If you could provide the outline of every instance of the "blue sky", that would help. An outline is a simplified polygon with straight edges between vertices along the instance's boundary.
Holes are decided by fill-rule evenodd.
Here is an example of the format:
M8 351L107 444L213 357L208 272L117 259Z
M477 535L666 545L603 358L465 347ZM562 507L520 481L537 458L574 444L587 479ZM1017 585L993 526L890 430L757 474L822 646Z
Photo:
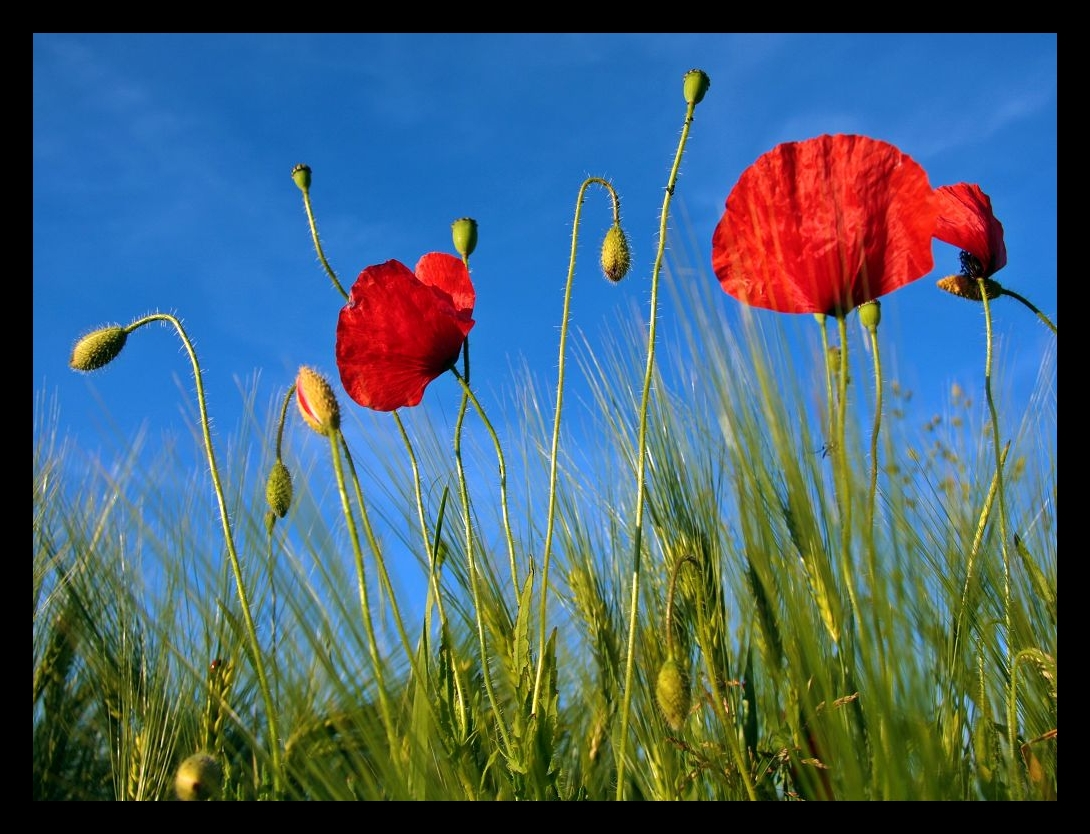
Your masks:
M710 75L711 88L696 113L675 198L671 232L692 237L708 265L711 236L727 195L744 168L776 144L839 131L890 141L925 167L934 185L979 182L1005 226L1009 263L995 278L1035 303L1057 323L1057 35L1039 34L95 34L34 34L33 65L33 390L57 398L61 431L92 451L142 431L188 436L190 369L176 336L160 325L138 331L116 363L93 375L76 374L66 366L73 340L93 328L165 311L179 316L196 344L217 429L228 433L240 419L251 379L262 411L281 396L301 364L313 365L335 381L334 332L341 300L317 262L291 168L303 161L314 169L313 201L327 256L347 288L362 268L394 258L412 266L425 251L451 251L450 223L463 215L478 219L481 240L470 262L478 296L472 340L473 384L486 403L502 401L523 361L544 380L555 380L558 335L576 195L586 176L604 176L617 186L634 259L632 275L614 287L597 271L597 247L610 217L603 193L586 200L571 325L595 335L647 300L663 192L683 121L682 76L696 66ZM957 251L937 242L935 272L883 299L882 331L901 380L925 397L942 398L953 381L970 390L982 386L984 324L980 306L937 293L933 281L957 270ZM1018 391L1027 391L1054 337L1022 306L1007 298L994 307L1004 375ZM443 377L430 387L420 408L454 410L458 396L455 381Z

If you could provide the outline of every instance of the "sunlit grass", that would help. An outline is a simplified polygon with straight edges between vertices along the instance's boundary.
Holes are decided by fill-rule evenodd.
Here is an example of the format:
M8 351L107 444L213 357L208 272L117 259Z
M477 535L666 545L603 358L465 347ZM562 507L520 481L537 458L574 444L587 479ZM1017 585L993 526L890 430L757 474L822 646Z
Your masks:
M647 327L636 317L601 336L583 337L574 353L588 400L568 399L559 447L552 574L541 587L554 393L527 370L510 401L488 404L507 454L510 517L501 511L496 451L470 408L463 446L471 529L464 522L449 425L420 408L401 415L419 467L423 536L409 452L391 415L347 412L346 435L378 545L393 573L391 593L379 581L373 552L364 554L379 667L361 613L351 547L326 443L291 416L283 445L295 492L288 516L269 526L263 488L272 463L280 397L263 414L244 385L244 423L220 438L229 510L278 719L283 773L274 778L267 719L204 466L183 463L175 447L154 454L139 440L119 459L96 459L67 442L56 408L44 391L34 401L34 799L173 799L180 762L201 750L223 765L221 799L615 799L618 716L624 685L638 419ZM984 402L935 379L943 414L920 414L911 391L887 382L873 526L863 511L850 515L848 566L841 560L842 518L824 424L824 367L818 335L798 317L731 316L712 277L675 266L676 336L661 342L648 423L643 572L623 795L633 799L1039 799L1056 797L1056 357L1044 355L1033 398L1003 412L1005 497L1013 567L1005 577L994 513L995 455ZM858 507L869 499L873 391L864 360L852 374L846 437L849 491ZM672 730L655 701L656 678L667 656L666 605L671 572L681 561L669 639L688 674L692 709L680 728ZM548 684L537 713L531 711L541 593L550 595ZM497 704L484 689L477 613ZM466 541L472 542L480 585L473 593ZM1007 726L1013 717L1019 749L1010 750ZM1013 647L1005 643L1008 594Z

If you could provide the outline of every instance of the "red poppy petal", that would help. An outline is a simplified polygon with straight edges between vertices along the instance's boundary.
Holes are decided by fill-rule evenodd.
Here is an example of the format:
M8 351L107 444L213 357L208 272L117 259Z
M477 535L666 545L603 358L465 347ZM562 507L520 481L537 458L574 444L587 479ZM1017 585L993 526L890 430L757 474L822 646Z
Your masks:
M449 294L456 309L471 316L475 303L475 292L466 264L459 258L445 253L433 252L422 256L416 266L415 275L423 283L441 290Z
M762 156L743 173L727 199L725 212L713 235L712 266L724 290L745 303L782 312L827 314L846 311L921 277L932 268L931 239L936 212L932 189L922 168L893 145L863 136L838 134L780 145Z
M984 277L989 277L1007 264L1007 257L1002 224L994 215L990 198L977 184L959 183L935 189L940 212L935 225L934 237L968 252L977 258L984 269Z
M352 289L351 300L340 312L337 329L336 359L342 383L349 396L360 405L382 412L419 404L427 385L453 365L474 322L466 313L455 310L447 294L423 283L399 261L389 261L384 264L364 269Z

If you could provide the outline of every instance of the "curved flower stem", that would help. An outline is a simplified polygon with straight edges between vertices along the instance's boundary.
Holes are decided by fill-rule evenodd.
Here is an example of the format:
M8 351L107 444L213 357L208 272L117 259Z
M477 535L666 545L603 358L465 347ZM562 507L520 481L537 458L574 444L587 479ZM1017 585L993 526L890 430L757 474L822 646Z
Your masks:
M1035 313L1038 317L1051 331L1055 335L1057 335L1057 328L1045 314L1027 299L1019 294L1006 288L1000 288L1000 294L1011 297L1025 305L1029 309Z
M329 264L321 245L310 199L309 188L302 190L305 209L312 238L318 258L332 282L334 287L347 302L349 295L340 282L336 274Z
M397 598L389 576L382 549L374 533L365 504L363 495L350 450L342 432L341 437L342 450L351 476L355 497L360 510L361 520L368 543L374 556L379 573L380 582L390 601L391 612L404 649L411 665L415 663L414 658L397 602Z
M342 444L347 452L342 432L338 429L329 433L330 449L339 493L352 547L357 577L357 588L362 615L368 639L369 651L378 690L379 703L391 751L391 760L399 763L398 748L398 738L385 684L383 663L379 654L370 606L366 575L359 535L346 486L342 453ZM360 501L361 513L366 520L366 513ZM353 472L353 479L358 488L358 482ZM370 526L365 521L365 527L369 532Z
M507 470L501 442L483 407L469 385L467 379L452 368L452 371L462 386L464 394L473 405L493 442L497 457L500 485L501 508L506 540L508 548L510 568L513 586L517 592L520 587L516 570L516 550L512 527L509 518L507 491Z
M607 180L597 177L590 177L583 182L578 193L574 217L568 273L564 297L559 346L558 375L554 419L551 443L547 514L545 538L543 548L543 560L540 602L540 632L537 664L530 715L536 714L543 674L547 635L547 607L552 545L555 519L559 440L566 362L566 344L570 314L570 304L575 271L577 247L583 200L589 185L598 184L607 190L612 200L613 220L616 226L620 221L620 207L618 195L612 185Z
M628 638L624 687L620 717L619 738L616 753L617 782L616 795L618 801L624 801L629 717L631 709L639 603L643 523L645 496L647 427L651 386L653 376L658 315L658 290L667 234L669 210L676 184L683 154L693 120L696 102L688 99L685 119L674 161L669 175L660 217L658 244L651 279L647 352L640 407L637 452L636 501L633 537L633 559L629 608Z
M841 544L840 548L841 572L848 593L853 623L857 626L861 623L860 612L855 590L851 553L852 504L850 466L846 445L847 393L848 383L848 338L846 316L838 313L837 318L840 347L836 416L837 420L835 446L835 455L838 487L837 491L841 514ZM841 654L842 664L847 664L851 659ZM852 629L846 629L841 632L850 634Z
M139 320L127 327L126 331L131 333L141 326L156 321L163 321L173 326L181 338L191 362L194 374L203 440L217 502L223 533L249 643L249 647L266 711L269 737L273 790L277 797L281 797L283 788L280 744L276 709L269 681L265 668L238 555L213 447L201 369L193 346L180 321L172 315L157 313Z
M463 423L468 404L472 394L463 377L452 369L463 386L463 394L455 427L454 448L463 513L463 522L465 529L468 570L474 607L482 676L486 691L495 719L498 731L501 735L505 754L509 754L512 748L495 694L491 676L481 604L480 579L476 560L470 502L461 449Z
M830 348L826 324L827 316L823 314L815 314L815 318L820 328L822 344L822 354L824 358L827 409L825 430L826 434L826 442L823 452L827 450L828 445L832 443L835 432L835 401L832 381L833 377L833 371L830 361Z
M277 630L277 601L273 544L273 536L275 515L270 515L268 525L269 540L268 555L270 592L271 600L270 626L271 634L271 656L276 688L275 699L278 710L280 705L279 688L279 674L277 664L278 645ZM282 461L282 452L283 436L287 415L288 408L295 395L296 387L294 383L288 389L281 406L278 424L275 447L275 461Z
M1010 558L1007 544L1005 496L1003 485L1003 467L1004 451L1001 447L998 410L995 405L992 389L993 337L990 305L983 278L978 278L985 313L986 335L985 390L989 410L993 439L997 485L999 537L1003 567L1004 584L1003 593L1005 644L1008 656L1008 662L1013 670L1015 651L1013 641ZM1019 748L1017 744L1017 727L1008 721L1007 733L1010 752L1010 781L1014 799L1021 799L1022 789Z

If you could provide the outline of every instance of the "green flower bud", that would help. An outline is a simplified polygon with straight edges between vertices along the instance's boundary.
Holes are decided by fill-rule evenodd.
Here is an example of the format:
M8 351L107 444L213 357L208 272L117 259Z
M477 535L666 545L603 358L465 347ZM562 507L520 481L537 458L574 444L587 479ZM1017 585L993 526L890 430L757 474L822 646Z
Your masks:
M976 279L963 274L945 276L936 283L939 288L956 296L970 300L982 302L985 294L989 301L1002 296L1002 285L990 278ZM984 293L981 292L981 282L984 288Z
M603 242L601 253L601 265L606 278L615 283L621 281L628 272L631 264L631 258L629 246L625 235L619 224L614 224L607 232Z
M222 789L223 774L221 765L211 756L205 753L197 753L184 760L178 770L175 780L175 789L178 799L182 801L202 801L218 798Z
M684 94L686 102L693 105L698 104L701 102L710 86L710 78L706 73L698 69L691 69L684 77Z
M858 308L860 320L863 325L867 330L872 332L876 330L880 322L881 316L880 310L881 306L879 300L875 299L863 303Z
M290 472L284 463L278 459L273 466L266 484L266 496L269 506L273 513L280 518L284 518L291 504L293 495L293 486Z
M81 338L74 347L69 362L70 367L78 371L91 372L108 364L120 353L126 342L128 334L127 329L114 325L97 330Z
M688 717L691 701L688 678L676 660L672 656L665 661L658 674L656 682L656 698L663 715L669 726L675 731L680 730Z
M299 189L305 193L308 192L311 184L312 174L311 168L307 165L301 163L294 166L292 170L292 178Z
M469 257L473 252L477 244L478 232L477 222L473 218L464 217L452 222L452 236L455 249L464 259Z
M305 422L319 434L326 436L339 429L340 416L338 403L332 388L326 380L313 369L305 366L300 368L296 383L296 399L299 410Z

